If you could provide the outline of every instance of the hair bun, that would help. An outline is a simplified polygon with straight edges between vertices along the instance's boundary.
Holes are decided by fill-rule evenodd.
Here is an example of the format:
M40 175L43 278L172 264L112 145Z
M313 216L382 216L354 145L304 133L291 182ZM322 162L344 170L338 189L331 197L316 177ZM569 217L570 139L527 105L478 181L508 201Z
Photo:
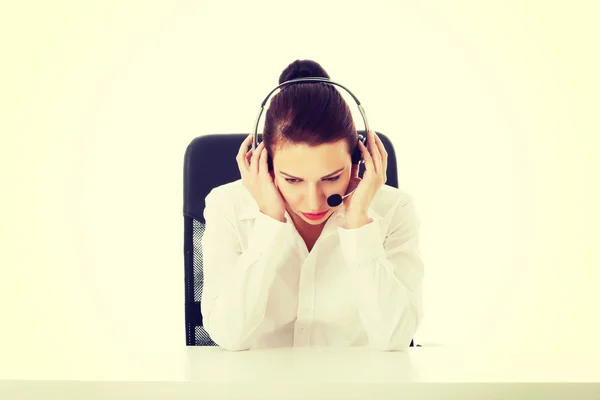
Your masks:
M281 74L279 78L279 84L294 79L308 77L315 77L330 78L326 71L316 62L311 60L296 60L285 68Z

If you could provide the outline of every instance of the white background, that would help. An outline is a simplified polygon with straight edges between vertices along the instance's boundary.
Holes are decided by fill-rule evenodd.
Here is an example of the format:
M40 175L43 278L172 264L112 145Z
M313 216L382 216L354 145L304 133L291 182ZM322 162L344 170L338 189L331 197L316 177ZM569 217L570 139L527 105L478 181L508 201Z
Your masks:
M151 357L164 342L184 345L182 176L184 149L194 137L209 133L248 133L262 100L277 83L280 72L295 59L314 59L336 80L348 86L364 105L371 127L391 138L397 151L400 186L414 196L422 224L421 247L425 265L425 317L417 341L552 349L565 346L586 346L600 336L598 320L600 261L597 250L600 164L598 160L600 65L597 48L600 31L593 2L489 1L354 2L330 1L274 2L205 2L195 1L17 2L0 6L1 71L0 78L0 169L2 189L0 216L0 352L5 365L29 362L22 355L108 357L125 362L130 357ZM349 102L359 127L362 123L354 103Z

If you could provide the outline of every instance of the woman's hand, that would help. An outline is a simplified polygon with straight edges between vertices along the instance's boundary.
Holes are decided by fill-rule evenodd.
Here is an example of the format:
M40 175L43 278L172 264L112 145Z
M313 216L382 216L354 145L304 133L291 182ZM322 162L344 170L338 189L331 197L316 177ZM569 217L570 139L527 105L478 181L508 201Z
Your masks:
M236 158L243 184L248 190L256 202L259 208L262 213L282 222L285 222L285 203L279 190L275 185L272 176L268 170L267 153L263 141L258 145L254 154L252 150L247 151L248 147L252 142L252 133L242 143Z
M362 179L358 177L359 165L353 165L350 182L348 186L347 193L357 188L351 195L344 199L344 204L346 215L346 219L348 227L354 227L368 223L367 211L375 195L387 181L387 168L388 154L382 142L373 130L370 130L367 135L367 148L359 140L358 145L362 153L365 166L365 171Z

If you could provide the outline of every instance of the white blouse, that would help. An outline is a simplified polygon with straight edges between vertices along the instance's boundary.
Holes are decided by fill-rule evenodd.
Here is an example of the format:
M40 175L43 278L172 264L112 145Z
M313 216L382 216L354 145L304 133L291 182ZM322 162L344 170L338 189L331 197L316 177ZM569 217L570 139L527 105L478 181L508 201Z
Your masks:
M201 304L204 328L218 345L229 350L243 350L252 348L306 346L366 346L382 350L402 350L408 347L423 318L422 285L424 270L418 247L419 222L411 196L393 187L385 185L376 194L368 211L371 222L357 229L345 229L344 206L339 206L326 222L323 230L310 253L286 210L286 223L276 220L260 212L256 203L240 180L213 189L206 198L204 214L206 225L202 243L204 282Z

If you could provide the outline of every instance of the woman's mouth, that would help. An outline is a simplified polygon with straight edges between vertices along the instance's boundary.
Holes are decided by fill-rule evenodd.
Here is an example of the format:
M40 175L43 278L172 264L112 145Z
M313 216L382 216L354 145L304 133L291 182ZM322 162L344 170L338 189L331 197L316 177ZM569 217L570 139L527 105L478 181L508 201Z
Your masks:
M307 219L314 220L318 220L324 217L327 213L327 211L317 214L314 214L302 213Z

